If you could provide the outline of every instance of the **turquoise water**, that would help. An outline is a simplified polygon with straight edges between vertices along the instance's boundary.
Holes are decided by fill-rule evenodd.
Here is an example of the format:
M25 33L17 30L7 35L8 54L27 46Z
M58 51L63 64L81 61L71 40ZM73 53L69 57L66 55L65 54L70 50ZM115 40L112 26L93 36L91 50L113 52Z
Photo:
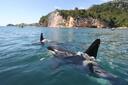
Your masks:
M111 83L107 80L100 78L96 78L89 75L84 72L80 69L76 69L75 66L71 65L64 65L57 67L52 55L51 54L46 48L49 45L42 45L38 44L41 31L42 32L43 32L45 37L52 41L55 41L59 43L53 43L61 46L68 49L76 52L79 51L83 51L87 49L87 48L95 39L100 38L102 42L101 41L101 46L100 46L97 59L99 64L107 71L119 77L121 81L122 85L128 85L128 30L113 30L113 31L109 29L53 29L49 28L33 27L25 27L24 29L20 28L18 29L15 27L0 27L0 85L111 85Z

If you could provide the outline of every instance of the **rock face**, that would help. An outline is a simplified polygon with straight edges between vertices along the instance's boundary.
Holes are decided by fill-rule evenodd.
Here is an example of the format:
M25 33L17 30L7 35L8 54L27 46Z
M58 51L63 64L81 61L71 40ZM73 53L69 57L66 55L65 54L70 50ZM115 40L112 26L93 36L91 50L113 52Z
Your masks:
M128 27L128 16L127 18L128 12L128 1L126 0L113 0L105 3L103 3L99 5L94 5L91 7L87 9L79 9L77 8L69 10L59 9L57 9L54 11L45 16L42 16L40 19L39 23L41 26L50 27L81 27L103 28L107 28L122 27Z
M60 15L58 11L53 11L55 12L50 13L48 17L48 20L47 27L69 27L67 28L76 27L89 27L102 28L107 27L107 23L104 22L97 19L89 18L82 18L76 19L71 16L67 16L69 17L66 19L62 18L64 17Z
M70 16L66 22L66 27L76 27L76 23L74 18Z
M107 23L104 22L97 19L89 18L81 18L77 20L76 21L76 26L79 27L90 27L99 28L103 28L107 27Z
M59 15L59 12L56 11L56 12L51 13L49 17L48 18L48 27L63 27L64 25L63 24L65 20L64 20L62 16Z

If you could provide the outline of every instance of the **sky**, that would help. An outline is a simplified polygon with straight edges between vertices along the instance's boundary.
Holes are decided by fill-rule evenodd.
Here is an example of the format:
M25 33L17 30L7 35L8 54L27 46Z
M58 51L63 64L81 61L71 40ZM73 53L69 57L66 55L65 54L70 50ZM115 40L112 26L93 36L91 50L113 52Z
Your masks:
M52 11L54 11L56 9L74 9L75 7L82 8L86 8L86 9L90 7L95 4L100 4L111 0L0 0L0 26L4 26L8 24L13 24L26 23L30 24L28 23L34 23L39 21L40 17L47 14Z

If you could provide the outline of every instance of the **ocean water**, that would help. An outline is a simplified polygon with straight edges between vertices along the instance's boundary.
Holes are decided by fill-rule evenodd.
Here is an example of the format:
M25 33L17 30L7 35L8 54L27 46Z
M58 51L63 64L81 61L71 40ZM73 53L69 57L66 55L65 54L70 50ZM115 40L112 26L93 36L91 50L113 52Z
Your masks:
M103 69L119 77L121 84L118 85L128 85L128 30L124 29L125 30L118 29L114 30L108 29L92 29L94 28L88 29L90 28L82 29L54 29L50 28L34 27L26 27L22 28L12 27L0 27L0 85L111 85L111 83L107 80L100 78L96 78L84 72L83 70L75 68L75 65L68 65L70 64L57 66L56 62L54 61L53 56L47 49L47 45L48 46L52 44L58 45L67 49L75 52L80 51L85 51L88 47L95 39L100 38L101 40L101 44L98 53L97 60L98 64L100 64ZM54 42L49 44L43 45L42 46L39 42L40 34L42 32L44 33L44 37Z

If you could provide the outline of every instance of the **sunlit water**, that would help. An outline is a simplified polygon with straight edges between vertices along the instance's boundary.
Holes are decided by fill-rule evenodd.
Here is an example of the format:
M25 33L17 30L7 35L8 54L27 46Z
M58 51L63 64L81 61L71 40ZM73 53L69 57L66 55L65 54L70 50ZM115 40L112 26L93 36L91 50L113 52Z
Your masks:
M51 44L56 44L74 52L81 51L85 51L88 47L95 39L100 38L102 42L101 41L101 46L100 46L97 59L99 64L107 71L119 77L123 81L121 85L125 84L128 85L128 30L113 30L113 31L109 29L56 29L36 27L25 27L24 29L20 28L12 27L0 27L0 85L111 85L110 82L104 79L100 78L96 78L85 73L80 69L76 69L74 65L64 65L57 67L53 62L53 57L49 51L48 53L47 46L49 45L42 45L38 44L41 31L42 32L44 33L45 38L50 39L48 40L59 42L57 43L53 43Z

